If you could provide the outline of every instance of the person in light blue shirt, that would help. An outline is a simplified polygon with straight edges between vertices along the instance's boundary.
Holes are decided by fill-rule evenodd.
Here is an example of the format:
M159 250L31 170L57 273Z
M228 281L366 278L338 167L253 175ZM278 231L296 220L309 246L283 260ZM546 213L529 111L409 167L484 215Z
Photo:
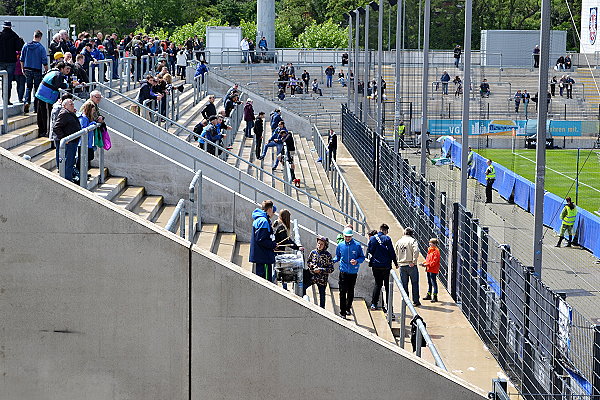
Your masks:
M353 239L353 231L351 227L346 227L343 231L344 240L337 245L335 257L333 263L339 262L339 292L340 316L344 318L349 315L351 315L350 310L352 306L352 302L354 297L354 289L360 265L365 259L362 247L359 242Z

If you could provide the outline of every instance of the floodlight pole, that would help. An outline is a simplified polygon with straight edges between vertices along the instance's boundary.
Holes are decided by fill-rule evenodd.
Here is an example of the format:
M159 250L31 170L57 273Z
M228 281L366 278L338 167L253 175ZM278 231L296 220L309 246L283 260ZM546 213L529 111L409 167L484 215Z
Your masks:
M371 5L367 4L365 7L365 14L364 37L364 65L363 88L363 92L362 101L363 107L362 120L365 125L369 124L368 123L368 115L369 107L367 95L368 93L367 91L369 79L370 58L369 45L369 29L370 11Z
M467 190L468 170L467 166L470 126L470 98L471 76L471 42L472 20L472 0L465 0L465 21L464 44L464 56L463 60L464 64L463 85L463 103L462 126L462 133L461 138L462 148L461 161L462 165L461 172L460 199L460 204L465 208L467 204Z
M377 83L377 131L377 135L381 138L383 135L383 116L382 112L383 100L383 72L382 68L383 48L383 28L384 4L384 0L379 0L378 21L378 54L377 75L376 79Z
M429 61L428 57L429 51L430 21L430 0L425 0L425 13L424 24L423 47L423 68L422 91L421 102L422 100L421 141L421 147L420 170L421 175L426 176L426 157L427 135L427 130L428 126L427 119L427 92L429 77Z
M400 81L401 69L401 58L402 52L400 47L402 26L402 0L397 0L396 25L396 36L395 79L395 114L394 129L393 133L394 137L394 149L396 153L399 151L399 145L398 128L401 118L401 111L400 107L401 95L401 85Z
M358 111L358 68L359 42L360 13L360 9L355 10L356 20L355 36L354 69L355 74L354 85L354 113L357 118L359 114Z
M550 22L551 0L542 0L541 11L540 55L538 86L538 116L536 150L536 172L535 193L534 216L534 227L533 260L534 274L541 278L542 266L542 249L544 198L545 178L546 156L546 127L548 108L548 81L550 38Z
M347 52L349 58L350 56L352 48L352 12L347 13L349 14L343 14L348 16L348 47ZM348 102L350 101L351 97L351 87L350 82L348 82L348 93L347 98L348 96ZM351 65L348 57L348 67L349 69ZM348 81L349 81L350 75L350 71L348 71ZM305 89L308 90L308 87Z

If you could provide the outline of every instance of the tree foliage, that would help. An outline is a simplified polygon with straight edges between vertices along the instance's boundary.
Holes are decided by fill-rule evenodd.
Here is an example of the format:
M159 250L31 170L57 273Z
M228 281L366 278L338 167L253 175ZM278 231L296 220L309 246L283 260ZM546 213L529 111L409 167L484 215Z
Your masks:
M347 46L348 40L348 33L347 28L342 28L337 24L332 21L332 19L330 19L320 24L314 23L306 28L297 38L295 47L310 48L339 48Z

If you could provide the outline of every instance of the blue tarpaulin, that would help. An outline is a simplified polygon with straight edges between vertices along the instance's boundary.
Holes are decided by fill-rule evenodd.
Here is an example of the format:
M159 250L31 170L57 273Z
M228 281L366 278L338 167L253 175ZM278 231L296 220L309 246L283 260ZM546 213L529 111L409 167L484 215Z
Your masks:
M494 185L500 194L504 199L508 200L513 192L514 187L515 183L515 174L511 171L504 167L500 165L495 165L496 170L497 178Z
M577 220L578 225L577 230L578 241L580 245L592 251L596 257L600 257L600 218L586 210L579 209Z
M515 174L514 195L514 202L526 211L530 210L529 206L530 188L532 183L519 175Z
M544 216L543 221L545 225L551 227L554 231L558 233L562 224L560 217L561 212L565 204L564 200L558 196L552 193L546 192L544 199Z

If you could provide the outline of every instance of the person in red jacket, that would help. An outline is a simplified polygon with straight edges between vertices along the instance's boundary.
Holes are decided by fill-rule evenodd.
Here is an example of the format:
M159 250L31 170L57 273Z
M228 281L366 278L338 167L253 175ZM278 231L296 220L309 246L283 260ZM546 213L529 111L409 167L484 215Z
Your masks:
M426 267L427 278L428 282L428 290L427 294L422 300L431 300L431 302L438 302L438 297L437 274L439 273L440 263L440 251L438 245L438 241L435 237L429 240L429 246L428 251L425 262L424 261L421 265Z

